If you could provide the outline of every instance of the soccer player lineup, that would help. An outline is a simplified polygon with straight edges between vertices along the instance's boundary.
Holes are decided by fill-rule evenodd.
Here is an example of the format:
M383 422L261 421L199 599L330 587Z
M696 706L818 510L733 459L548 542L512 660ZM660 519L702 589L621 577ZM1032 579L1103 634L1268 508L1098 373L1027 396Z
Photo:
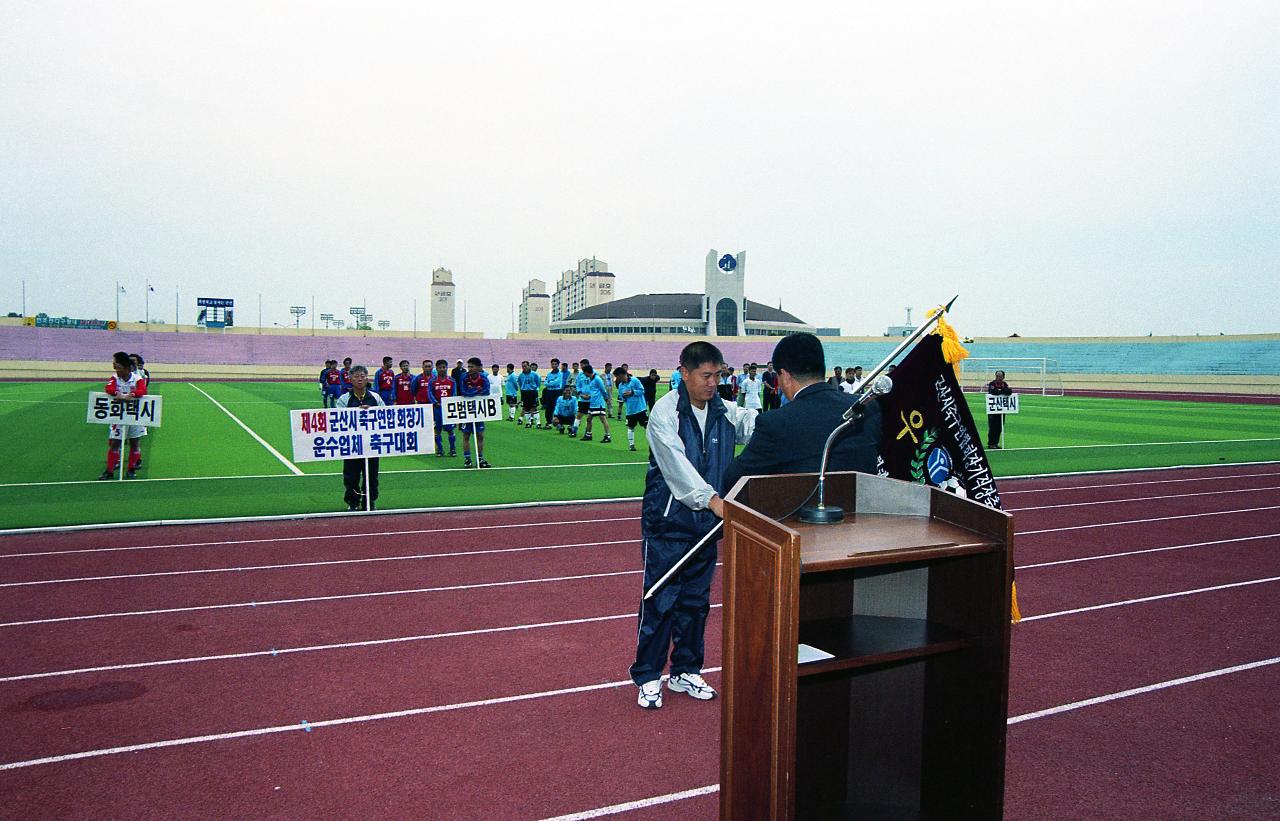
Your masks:
M680 369L592 363L590 359L488 363L383 356L379 367L364 366L364 394L387 408L419 407L418 424L367 441L341 429L306 431L301 410L331 409L353 391L351 358L325 360L316 383L155 381L140 354L132 354L126 365L112 361L110 377L95 385L47 384L58 398L45 400L32 432L59 415L57 428L82 441L102 436L102 429L75 422L75 396L95 395L97 403L144 396L143 419L132 418L122 457L118 424L111 424L98 479L142 480L130 493L155 516L121 516L111 488L93 489L86 477L94 448L88 444L60 449L55 456L6 479L0 493L14 498L10 527L235 516L307 514L345 508L321 502L316 477L336 473L334 460L398 455L381 469L398 477L384 488L384 510L636 496L636 480L647 466L646 414L680 380ZM987 418L980 433L995 476L1009 476L1279 459L1274 408L1229 396L1146 399L1142 393L1046 396L1035 390L1014 397L1014 414L988 412L1014 390L1001 380L997 389L966 390L963 397L975 419ZM770 362L722 365L716 390L729 401L765 412L785 402ZM862 388L864 366L832 366L826 380L849 394ZM144 417L163 399L169 408L162 427ZM485 478L460 475L460 469L496 466L503 468ZM6 408L19 431L26 422L12 399ZM914 418L903 418L899 434L915 436ZM0 398L18 386L0 382ZM595 443L589 448L568 445L568 441Z

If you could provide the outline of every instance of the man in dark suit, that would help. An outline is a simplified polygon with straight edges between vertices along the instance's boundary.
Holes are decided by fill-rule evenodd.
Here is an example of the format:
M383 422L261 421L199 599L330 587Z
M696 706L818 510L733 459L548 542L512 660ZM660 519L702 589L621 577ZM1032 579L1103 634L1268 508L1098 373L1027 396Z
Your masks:
M823 448L829 435L843 420L843 414L856 400L825 380L825 356L820 340L812 334L798 333L784 337L775 347L772 358L778 377L778 388L790 401L776 411L758 416L754 436L728 468L724 487L730 490L741 476L817 472L820 468ZM828 470L876 473L881 433L881 418L878 403L872 402L864 406L865 416L844 430L834 443L829 457Z

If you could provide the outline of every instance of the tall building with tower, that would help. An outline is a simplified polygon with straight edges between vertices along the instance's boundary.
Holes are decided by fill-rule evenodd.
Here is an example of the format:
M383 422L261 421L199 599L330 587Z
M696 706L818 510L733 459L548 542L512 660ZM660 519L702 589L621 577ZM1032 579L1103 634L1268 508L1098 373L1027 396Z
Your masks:
M455 332L455 287L450 269L438 268L432 272L432 279L430 293L430 331L435 332Z
M566 315L553 313L550 330L554 334L607 334L690 335L717 337L748 336L780 336L799 331L815 331L814 327L782 309L751 301L745 298L745 252L724 255L712 248L705 257L704 292L697 293L642 294L617 300L613 299L571 311Z
M579 260L577 269L563 271L551 300L551 322L559 321L580 310L611 301L616 297L614 273L609 272L607 262L593 258Z
M519 312L518 333L547 333L550 327L551 313L551 296L547 293L546 282L536 278L530 280L527 287L523 289Z
M738 252L737 256L726 253L722 255L712 248L706 256L705 269L705 286L702 319L706 326L706 334L716 337L745 335L747 324L745 291L745 251Z

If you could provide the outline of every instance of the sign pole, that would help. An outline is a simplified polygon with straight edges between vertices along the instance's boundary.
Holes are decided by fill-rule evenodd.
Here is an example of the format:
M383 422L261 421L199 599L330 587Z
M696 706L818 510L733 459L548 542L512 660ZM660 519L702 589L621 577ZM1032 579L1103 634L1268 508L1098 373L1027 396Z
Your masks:
M369 467L369 458L367 455L364 459L364 472L365 498L366 502L365 507L365 512L369 512L371 509L370 484Z
M125 472L126 456L125 447L127 428L122 422L120 429L121 436L119 440L120 467L118 480L123 481L125 477Z

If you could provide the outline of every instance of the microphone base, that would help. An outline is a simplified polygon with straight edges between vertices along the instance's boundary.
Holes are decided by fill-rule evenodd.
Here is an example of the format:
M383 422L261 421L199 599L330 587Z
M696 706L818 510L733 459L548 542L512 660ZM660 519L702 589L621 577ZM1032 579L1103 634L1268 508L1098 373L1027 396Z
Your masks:
M801 522L816 524L835 524L844 521L844 512L841 507L829 505L821 507L813 505L803 507L798 515Z

